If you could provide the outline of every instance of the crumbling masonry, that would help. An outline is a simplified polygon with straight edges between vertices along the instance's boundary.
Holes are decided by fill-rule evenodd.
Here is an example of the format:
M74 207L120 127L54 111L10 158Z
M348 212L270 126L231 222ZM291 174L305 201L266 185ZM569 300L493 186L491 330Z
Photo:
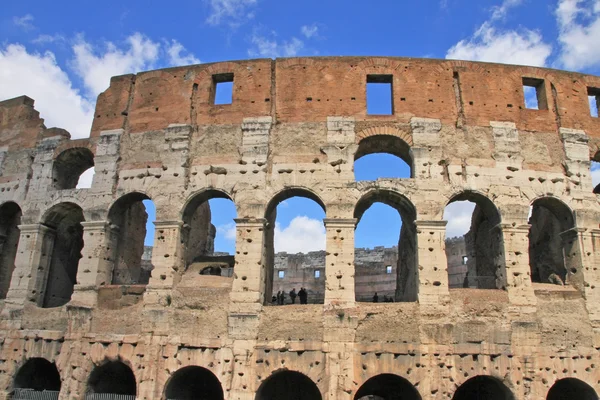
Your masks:
M98 99L90 138L74 140L62 129L45 127L30 97L21 97L0 102L0 296L0 397L31 398L31 389L64 399L94 398L95 393L111 393L143 399L266 399L346 400L366 398L439 399L596 399L600 389L600 206L590 178L590 160L600 160L600 119L589 114L588 96L600 93L600 78L556 70L470 62L396 58L336 57L253 60L196 65L115 77ZM276 205L294 195L315 200L326 212L325 303L267 308L273 288L273 236ZM395 303L360 302L355 297L354 232L358 220L375 201L396 207L403 220L396 270ZM449 289L445 247L444 206L460 199L477 203L469 235L468 288ZM202 262L211 262L209 198L230 198L237 208L235 265L231 277L201 273ZM412 166L412 178L356 182L353 171L354 160L379 151L396 155ZM392 114L368 115L365 90L369 82L391 85ZM145 214L140 202L149 198L155 203L156 215L151 277L142 261ZM232 104L214 104L216 85L233 81ZM90 189L75 189L79 173L94 165L96 173ZM525 107L523 85L536 88L539 110Z

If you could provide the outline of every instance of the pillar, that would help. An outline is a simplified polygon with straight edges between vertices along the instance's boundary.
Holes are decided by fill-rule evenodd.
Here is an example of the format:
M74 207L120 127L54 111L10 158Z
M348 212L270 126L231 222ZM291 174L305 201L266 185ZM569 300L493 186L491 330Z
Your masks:
M355 292L354 277L355 273L354 258L354 236L357 219L341 219L325 218L324 223L326 230L326 256L325 277L326 281L325 294L325 305L345 305L352 306L355 302Z
M533 288L531 278L531 272L529 256L529 236L530 225L526 224L517 224L503 223L498 227L501 231L504 244L505 261L506 271L506 289L508 293L510 305L535 307L529 311L535 311L536 299Z
M447 221L439 220L415 220L416 227L418 263L417 279L418 285L418 300L422 307L429 307L436 308L448 306L449 300L447 260L445 250L445 238Z
M119 227L112 225L107 221L98 221L84 222L80 223L83 226L84 246L82 250L82 258L79 264L77 275L77 284L75 285L71 303L80 306L89 307L93 307L97 305L98 287L111 284L117 246L118 235Z

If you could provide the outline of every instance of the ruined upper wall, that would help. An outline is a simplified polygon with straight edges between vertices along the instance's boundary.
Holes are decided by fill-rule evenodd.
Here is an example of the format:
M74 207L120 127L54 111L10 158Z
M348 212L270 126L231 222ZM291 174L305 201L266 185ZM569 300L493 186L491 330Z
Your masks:
M559 126L585 130L590 136L600 136L600 119L591 117L587 98L588 88L600 88L600 77L540 68L473 62L385 57L321 57L315 58L264 59L197 65L153 71L113 78L109 89L99 96L92 131L92 137L104 130L125 129L132 133L166 128L171 124L240 124L245 117L269 115L279 122L322 122L329 116L351 116L360 121L377 120L407 122L414 116L436 118L445 123L488 126L490 120L515 122L520 130L548 132L557 130ZM366 79L370 74L393 75L394 116L366 115ZM523 78L543 80L541 88L547 100L547 110L527 110L524 105ZM214 78L224 74L234 74L233 104L228 105L213 105Z

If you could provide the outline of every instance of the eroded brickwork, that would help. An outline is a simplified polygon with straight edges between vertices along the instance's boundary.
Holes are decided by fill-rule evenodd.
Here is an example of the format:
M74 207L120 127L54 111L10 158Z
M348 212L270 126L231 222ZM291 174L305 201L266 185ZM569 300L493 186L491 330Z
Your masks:
M112 78L109 88L99 96L90 138L72 141L65 130L45 127L30 98L22 97L0 103L0 201L12 209L0 208L2 224L20 213L18 246L13 263L7 261L2 247L2 277L13 272L0 315L0 398L25 388L55 388L59 374L61 399L83 399L86 393L112 391L147 399L183 398L200 389L211 399L261 400L293 394L297 399L355 399L399 392L407 399L464 399L479 391L499 399L553 399L573 389L581 399L593 399L600 390L600 206L589 174L590 160L599 158L600 120L589 115L588 88L600 88L600 77L553 70L493 64L399 58L336 57L238 61L174 68ZM323 304L265 307L273 290L275 208L282 200L299 195L315 200L325 211L326 244ZM404 221L398 248L395 303L356 302L354 229L367 208L376 201L395 207ZM479 208L474 224L474 271L485 271L486 282L450 290L445 245L444 207L455 200L474 200ZM203 275L194 262L207 248L211 232L206 201L216 197L232 199L237 209L235 266L232 276ZM126 223L145 219L141 216L120 219L129 205L150 198L157 208L149 284L138 285L143 244L127 245L121 233L138 229ZM356 182L353 171L354 159L376 152L392 153L410 163L412 178ZM393 83L393 114L381 116L366 113L366 84L370 76L383 76ZM88 166L92 153L96 172L91 189L73 189L71 176L58 176ZM548 107L525 109L523 80L539 82ZM215 84L233 78L233 104L213 105ZM547 283L539 265L549 256L551 270L560 269L565 285ZM553 246L562 246L562 263L556 266L561 250L545 254L543 232L554 233ZM557 218L550 228L541 214L528 218L532 204ZM126 252L130 247L137 259L129 262ZM129 272L127 284L122 284L120 272ZM30 377L48 376L46 384ZM120 376L111 386L106 376Z

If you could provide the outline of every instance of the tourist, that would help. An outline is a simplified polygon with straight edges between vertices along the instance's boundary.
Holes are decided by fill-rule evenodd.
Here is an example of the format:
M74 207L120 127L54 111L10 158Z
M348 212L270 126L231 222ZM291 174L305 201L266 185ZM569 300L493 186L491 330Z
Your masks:
M374 303L378 303L378 299L379 299L377 292L376 291L373 297L373 301Z
M290 292L289 294L291 299L291 304L295 304L295 300L297 296L297 294L295 290L295 288L293 288Z

